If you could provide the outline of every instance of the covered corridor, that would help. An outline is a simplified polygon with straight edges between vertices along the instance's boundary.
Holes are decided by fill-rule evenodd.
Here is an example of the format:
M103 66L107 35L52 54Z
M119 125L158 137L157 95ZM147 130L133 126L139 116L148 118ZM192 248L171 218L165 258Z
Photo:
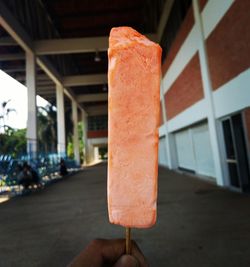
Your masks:
M249 86L250 82L249 59L249 1L180 0L132 1L117 0L115 5L111 0L90 3L86 1L47 0L27 1L23 5L21 0L0 0L0 68L28 88L27 154L34 158L40 151L37 132L36 95L40 95L50 102L57 109L57 118L56 151L59 156L66 156L67 139L66 123L71 120L66 117L69 113L73 124L72 133L73 152L76 162L80 163L80 151L84 156L84 164L96 161L101 153L105 155L107 150L108 134L108 90L107 77L108 59L107 54L109 33L112 27L128 25L146 35L149 39L160 44L163 49L162 64L161 103L159 163L171 169L183 169L210 178L218 185L243 192L250 191L250 101ZM77 128L80 121L84 126L83 133L79 136ZM85 144L84 148L79 147L79 140Z
M250 215L249 211L250 199L245 195L224 190L216 186L193 177L170 171L164 168L159 169L159 187L158 220L156 226L147 230L133 230L133 237L138 243L149 261L150 266L155 267L211 266L215 267L228 266L249 266L250 262ZM0 247L0 266L54 266L65 266L91 240L95 238L116 238L124 236L124 230L120 227L109 224L107 215L106 192L106 164L102 163L84 170L57 183L50 186L43 191L26 196L14 198L0 205L0 234L1 238Z

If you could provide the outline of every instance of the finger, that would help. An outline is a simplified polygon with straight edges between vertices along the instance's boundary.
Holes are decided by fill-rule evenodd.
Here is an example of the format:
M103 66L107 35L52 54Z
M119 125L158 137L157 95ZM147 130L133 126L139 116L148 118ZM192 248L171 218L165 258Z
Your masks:
M102 239L98 239L91 241L91 242L73 261L69 266L74 267L85 267L94 266L92 267L97 267L101 266L106 263L110 263L114 264L125 252L125 240L123 239L108 240Z
M139 263L136 258L130 255L124 255L115 263L114 267L140 267Z
M125 240L123 239L115 239L113 240L101 240L103 241L101 251L103 262L109 262L113 263L117 261L125 252Z
M132 241L132 247L131 252L132 256L133 256L138 260L139 264L140 267L147 267L149 266L147 262L145 257L138 246L135 241Z

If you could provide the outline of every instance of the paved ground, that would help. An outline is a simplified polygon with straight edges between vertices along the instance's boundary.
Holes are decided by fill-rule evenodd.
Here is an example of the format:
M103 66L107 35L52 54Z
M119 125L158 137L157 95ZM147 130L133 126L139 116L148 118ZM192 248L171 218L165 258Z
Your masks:
M213 267L250 266L250 196L243 195L222 190L212 185L188 176L179 174L160 168L159 175L159 193L158 222L154 228L147 230L134 230L133 235L148 259L150 266L161 267L200 267L209 266ZM18 197L0 205L0 265L5 267L12 266L44 266L49 267L64 266L92 239L97 237L108 238L123 237L123 228L108 224L106 204L106 165L102 164L88 169L50 186L42 191L28 196Z

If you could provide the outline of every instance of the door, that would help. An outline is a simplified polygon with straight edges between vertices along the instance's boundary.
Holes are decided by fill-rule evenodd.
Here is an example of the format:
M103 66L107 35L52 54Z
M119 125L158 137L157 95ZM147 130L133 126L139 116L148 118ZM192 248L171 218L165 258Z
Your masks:
M215 174L213 157L210 140L209 132L207 123L203 123L192 128L192 137L194 150L196 165L196 172L200 174L205 175L212 177L215 177Z
M223 132L224 136L226 153L226 162L228 170L230 183L231 186L241 189L243 191L249 191L250 177L249 172L248 159L244 132L242 116L241 113L239 113L228 118L222 121Z
M167 160L166 145L166 139L165 139L166 137L164 136L162 137L160 137L159 142L159 164L162 165L167 166Z
M195 159L193 146L191 129L186 129L175 133L175 140L177 155L178 162L178 166L179 168L195 172Z

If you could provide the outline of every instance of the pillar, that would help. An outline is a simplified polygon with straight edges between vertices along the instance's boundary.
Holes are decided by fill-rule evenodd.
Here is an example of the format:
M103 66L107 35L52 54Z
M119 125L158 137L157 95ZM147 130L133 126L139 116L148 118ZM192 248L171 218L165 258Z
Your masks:
M27 141L27 154L32 158L36 158L37 154L37 119L36 98L36 61L34 53L26 52L26 76L27 96L28 111L27 122L27 131L26 135Z
M88 129L88 125L87 116L86 112L82 111L83 130L83 134L84 150L83 152L84 156L84 163L86 166L89 162L89 158L88 141L87 135Z
M98 162L99 160L99 147L95 146L94 149L94 162Z
M76 164L80 164L80 160L79 145L78 127L78 120L77 103L74 101L72 101L72 110L73 128L73 139L74 155L75 161L78 163Z
M219 185L224 185L223 179L223 175L222 164L220 155L219 142L219 137L217 124L215 116L212 85L211 81L206 48L206 41L204 36L204 32L202 20L199 7L199 0L193 0L193 5L195 20L195 22L199 36L199 40L198 49L201 68L202 81L203 85L204 95L207 106L207 110L208 124L211 144L214 162L215 171L217 183Z
M66 147L65 128L65 116L64 103L64 99L63 86L58 84L56 86L56 94L57 114L57 151L59 156L61 157L65 157L66 155Z
M175 139L173 134L168 132L168 126L166 110L166 105L165 101L164 92L162 85L161 86L161 102L163 114L163 121L165 129L165 147L167 156L167 160L169 169L176 169L178 166L177 155L176 150Z

